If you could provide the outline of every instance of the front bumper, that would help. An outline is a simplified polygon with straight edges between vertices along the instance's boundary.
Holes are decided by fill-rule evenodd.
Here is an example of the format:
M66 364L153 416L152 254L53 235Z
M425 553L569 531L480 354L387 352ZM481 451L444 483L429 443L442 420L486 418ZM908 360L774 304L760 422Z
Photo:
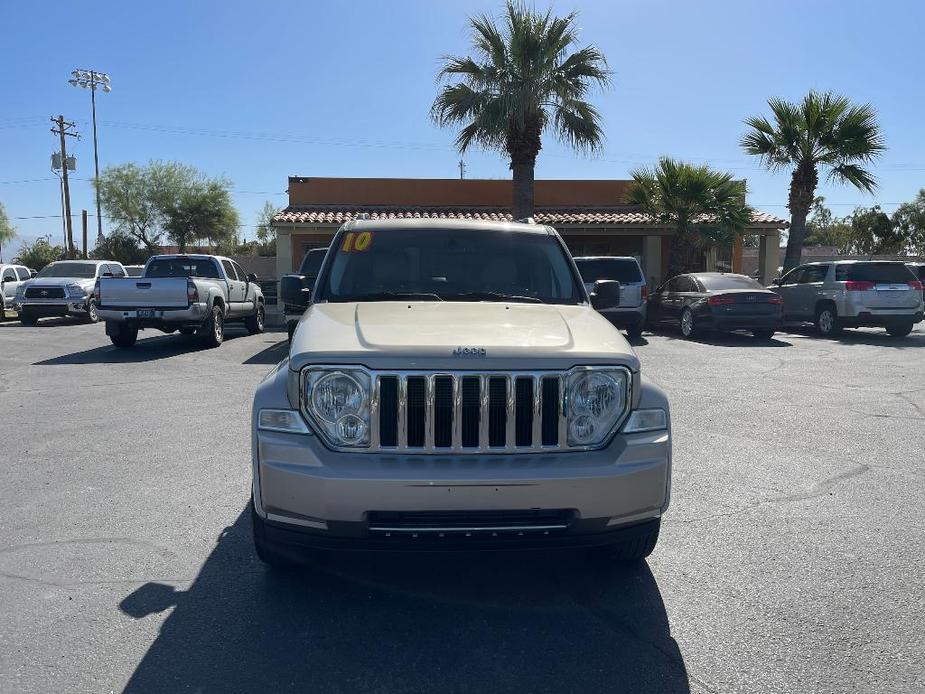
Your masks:
M60 317L72 315L87 315L87 303L90 297L77 298L67 297L69 298L42 300L31 299L13 300L12 309L21 315L24 311L40 317Z
M315 436L257 431L254 442L254 507L268 534L267 541L318 547L367 548L459 548L589 545L613 543L626 530L658 519L669 505L671 455L670 431L616 436L609 446L598 451L530 454L481 454L425 455L332 453ZM377 519L395 513L425 514L431 511L473 519L455 531L435 524L406 525L390 534ZM567 520L562 523L515 524L512 529L481 521L485 513L541 513L547 510L559 511Z

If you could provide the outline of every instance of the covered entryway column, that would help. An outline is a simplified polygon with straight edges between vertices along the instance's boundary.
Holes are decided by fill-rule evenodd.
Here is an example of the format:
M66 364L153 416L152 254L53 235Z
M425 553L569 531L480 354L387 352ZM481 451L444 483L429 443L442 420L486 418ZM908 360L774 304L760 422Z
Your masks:
M780 259L779 242L779 234L777 230L770 230L768 231L763 231L759 238L758 269L759 276L758 278L761 283L767 286L776 277Z

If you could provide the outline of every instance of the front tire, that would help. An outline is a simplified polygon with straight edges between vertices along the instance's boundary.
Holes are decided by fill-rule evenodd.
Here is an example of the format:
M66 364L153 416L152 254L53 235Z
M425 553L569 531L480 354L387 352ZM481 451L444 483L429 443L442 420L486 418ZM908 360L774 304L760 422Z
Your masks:
M615 544L593 549L593 554L609 562L622 563L630 563L642 561L652 553L657 545L660 529L660 519L658 519L653 528L647 532Z
M892 325L886 327L888 334L894 337L904 337L910 334L914 326L912 323L904 323L902 324Z
M770 340L774 335L776 331L769 329L765 329L763 330L751 330L752 334L756 339L765 340Z
M642 326L635 326L627 329L627 337L630 339L637 340L642 337L643 330Z
M263 520L256 512L252 498L250 505L253 533L253 539L255 551L258 557L263 563L276 570L285 570L294 568L297 564L293 560L278 552L270 548L267 544L265 534L265 525Z
M207 321L202 330L203 340L204 344L208 347L217 347L222 344L224 335L224 314L221 306L213 305L211 316Z
M88 323L96 323L99 321L99 317L97 311L96 303L94 299L90 299L87 304L87 314L84 320Z
M680 332L685 339L690 339L696 335L696 329L694 315L690 308L685 307L682 311L679 322Z
M254 315L245 319L244 323L248 333L252 335L254 334L263 333L265 328L265 311L263 303L259 303Z
M110 336L111 342L117 347L123 349L128 349L133 347L137 340L138 332L138 328L122 324L117 324L117 329L116 333Z
M842 327L839 321L836 310L834 305L828 304L824 304L817 309L815 320L815 325L819 334L824 337L832 337L841 333Z

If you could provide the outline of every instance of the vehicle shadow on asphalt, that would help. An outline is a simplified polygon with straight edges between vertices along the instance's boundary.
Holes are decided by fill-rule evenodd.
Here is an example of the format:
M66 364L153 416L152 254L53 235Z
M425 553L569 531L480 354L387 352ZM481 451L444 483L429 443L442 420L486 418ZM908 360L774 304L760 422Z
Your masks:
M111 345L103 346L35 362L34 366L72 365L111 363L137 363L161 360L208 349L194 335L186 336L175 333L148 338L139 338L133 348L121 349ZM248 334L244 330L234 332L230 328L225 334L224 339L226 343Z
M680 332L666 330L655 333L669 340L697 343L720 347L793 347L791 343L783 340L776 336L769 339L763 339L757 338L747 332L714 332L710 331L698 332L691 338L684 338Z
M484 554L337 554L296 572L274 572L261 565L252 551L250 514L245 512L223 533L193 583L185 591L160 583L146 583L121 600L119 609L136 619L174 608L126 686L125 692L201 691L420 692L689 692L687 669L671 631L658 587L646 563L622 569L574 553Z
M260 364L269 365L273 365L277 364L288 355L289 349L289 342L287 337L284 333L282 341L277 341L273 340L271 345L254 355L245 360L242 364L249 365ZM273 337L271 334L267 337Z
M888 347L896 349L919 348L925 347L925 332L923 332L922 324L918 324L915 330L906 337L896 337L889 335L884 329L844 329L841 334L834 337L821 337L813 326L787 325L784 329L785 333L848 345L863 345Z

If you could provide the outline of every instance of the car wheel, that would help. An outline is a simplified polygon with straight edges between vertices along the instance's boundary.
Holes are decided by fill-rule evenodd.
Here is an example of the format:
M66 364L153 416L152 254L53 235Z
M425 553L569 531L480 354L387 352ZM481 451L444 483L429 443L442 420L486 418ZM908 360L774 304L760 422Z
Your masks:
M841 326L838 319L836 310L834 306L829 304L824 304L817 309L815 324L819 334L826 337L838 335L841 331Z
M753 330L751 331L754 337L758 339L765 340L770 340L776 332L770 329L766 329L764 330Z
M272 549L267 545L264 520L257 514L252 499L250 505L253 533L253 540L256 553L259 559L264 563L274 569L280 570L291 569L298 565L296 562L284 555Z
M0 303L0 322L6 321L6 317L5 308L2 303L1 301Z
M204 343L210 347L217 347L221 345L223 341L224 317L221 306L214 305L212 309L211 317L207 321L202 331Z
M653 552L657 544L660 528L660 519L658 519L653 529L645 533L622 542L594 549L592 554L611 562L625 563L642 561Z
M265 322L265 311L264 306L261 302L257 307L255 314L245 319L245 327L251 335L264 332Z
M123 324L118 324L117 333L110 336L111 341L116 347L126 349L131 348L136 344L139 328Z
M887 332L892 336L897 337L904 337L910 334L913 328L913 323L904 323L888 326L886 328Z
M34 326L38 323L38 318L33 314L24 310L20 312L19 317L20 323L25 326Z
M87 309L86 322L91 323L97 323L99 319L95 300L90 299L87 305Z
M690 308L685 307L682 311L680 319L680 330L683 337L690 338L694 336L696 331L695 321L693 313Z

